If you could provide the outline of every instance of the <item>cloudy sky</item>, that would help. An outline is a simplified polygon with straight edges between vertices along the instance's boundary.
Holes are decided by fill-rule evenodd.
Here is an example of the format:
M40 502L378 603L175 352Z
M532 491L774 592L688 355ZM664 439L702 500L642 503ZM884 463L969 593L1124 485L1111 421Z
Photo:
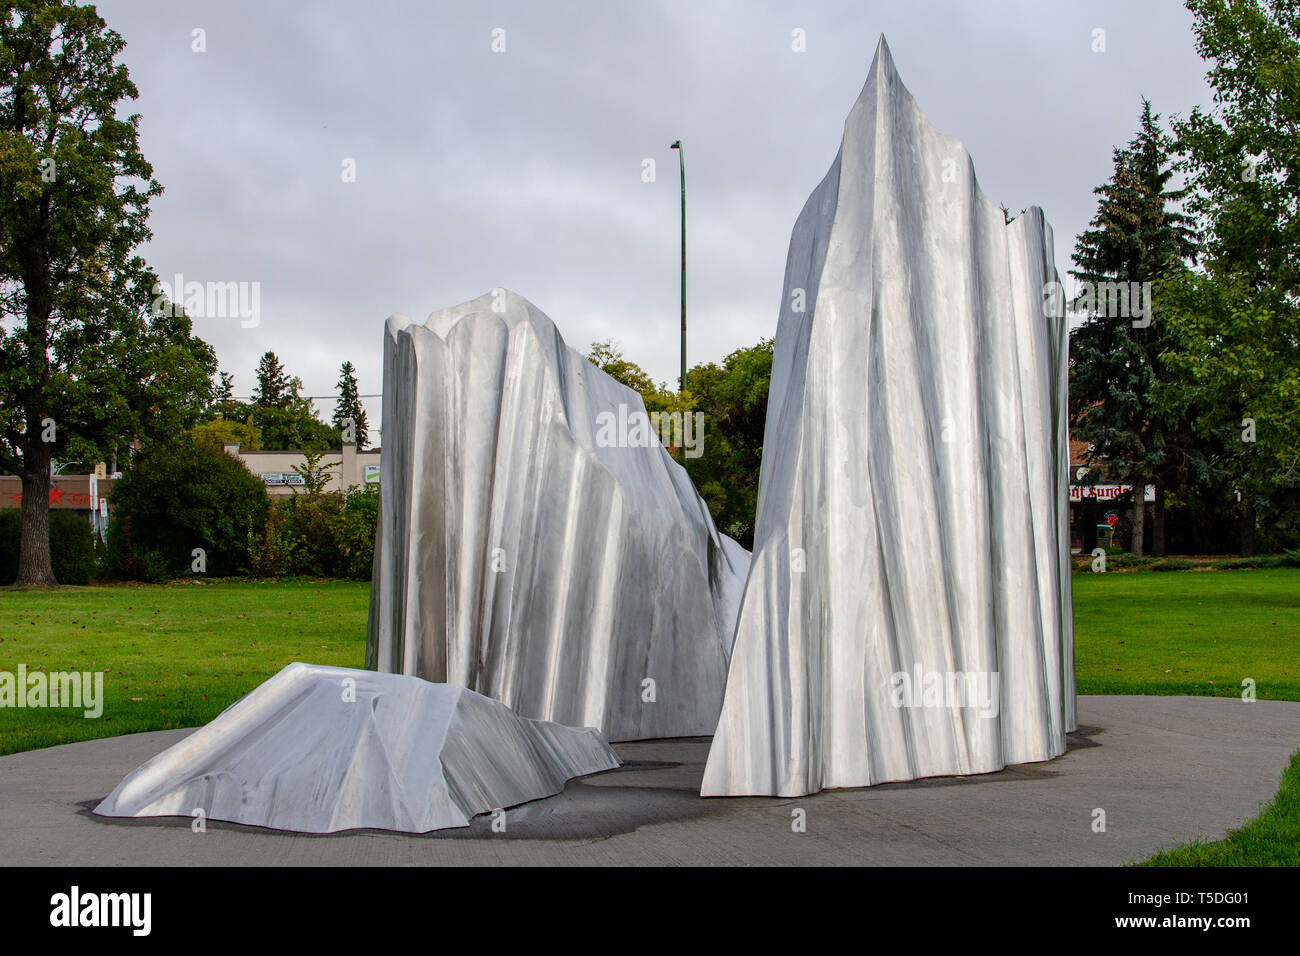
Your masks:
M708 0L445 2L382 0L300 3L263 0L105 0L99 12L128 42L124 57L138 86L143 148L166 192L155 203L146 258L165 280L180 272L188 282L260 282L260 322L245 329L238 318L202 317L194 323L246 396L259 354L273 349L313 395L331 395L344 359L357 365L362 393L380 392L382 321L395 310L417 318L499 287L512 288L546 312L574 348L613 338L659 381L676 380L679 318L679 193L675 138L685 143L687 168L689 361L716 360L775 331L787 245L796 214L831 162L880 35L885 33L901 77L936 126L966 143L985 195L1014 209L1042 205L1054 229L1060 270L1096 207L1092 189L1110 176L1112 149L1132 137L1144 94L1165 117L1210 101L1185 10L1177 0L939 0L772 3ZM646 159L655 160L655 182L642 182Z

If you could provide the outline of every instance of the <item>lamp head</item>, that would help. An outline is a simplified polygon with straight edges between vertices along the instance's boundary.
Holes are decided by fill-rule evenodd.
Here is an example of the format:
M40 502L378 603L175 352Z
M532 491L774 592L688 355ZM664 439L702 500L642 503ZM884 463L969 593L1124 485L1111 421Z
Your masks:
M678 140L671 144L670 149L681 149L681 142L682 141Z

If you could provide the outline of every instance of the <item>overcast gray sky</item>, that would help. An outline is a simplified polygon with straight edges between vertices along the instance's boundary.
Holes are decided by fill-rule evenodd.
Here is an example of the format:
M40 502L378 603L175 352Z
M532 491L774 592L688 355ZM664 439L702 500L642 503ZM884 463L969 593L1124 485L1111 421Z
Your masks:
M259 354L274 349L312 395L332 394L343 360L357 365L362 393L380 392L382 322L394 310L418 319L502 285L524 295L550 316L573 348L613 338L660 382L677 379L679 315L679 193L674 138L684 140L687 164L689 361L716 360L775 332L788 238L797 213L834 158L848 111L859 93L880 34L885 33L902 78L936 127L964 141L985 195L1014 209L1040 205L1055 229L1058 269L1067 270L1075 238L1096 210L1093 188L1110 177L1112 148L1133 136L1143 94L1164 117L1210 101L1185 10L1177 0L916 0L912 2L525 2L330 2L105 0L99 12L129 43L124 56L138 87L143 149L166 191L154 204L146 258L164 279L261 283L260 325L249 329L233 318L198 318L194 325L247 395ZM656 160L656 182L641 181L646 158ZM193 30L203 29L206 52L193 52ZM505 52L493 52L493 30L504 30ZM356 182L342 181L347 159L355 160ZM806 51L792 50L795 29L804 31ZM1105 31L1105 53L1093 52L1097 28Z

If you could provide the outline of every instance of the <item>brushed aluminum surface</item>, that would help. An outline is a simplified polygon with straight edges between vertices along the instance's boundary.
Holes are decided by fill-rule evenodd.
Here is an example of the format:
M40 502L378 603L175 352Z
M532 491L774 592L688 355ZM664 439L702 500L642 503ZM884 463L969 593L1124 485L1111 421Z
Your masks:
M364 827L417 833L466 825L473 816L559 793L570 778L618 767L621 763L596 730L570 728L518 717L503 705L461 687L371 671L293 663L231 706L213 721L131 772L93 812L110 817L184 816L210 819L302 832L323 833Z
M565 345L553 322L527 300L504 289L432 314L423 326L397 314L388 320L384 342L384 461L366 666L465 686L501 701L522 715L574 726L596 726L611 740L708 735L716 726L734 622L750 554L718 531L682 466L673 460L659 440L617 426L645 413L641 397Z
M980 192L969 155L959 141L934 129L902 84L882 36L865 85L847 120L839 154L797 219L790 244L767 415L754 553L737 627L724 704L703 780L703 795L802 795L828 787L855 787L931 776L980 773L1060 755L1076 722L1068 529L1066 382L1068 329L1058 309L1044 309L1043 288L1056 279L1050 228L1036 206L1011 221Z

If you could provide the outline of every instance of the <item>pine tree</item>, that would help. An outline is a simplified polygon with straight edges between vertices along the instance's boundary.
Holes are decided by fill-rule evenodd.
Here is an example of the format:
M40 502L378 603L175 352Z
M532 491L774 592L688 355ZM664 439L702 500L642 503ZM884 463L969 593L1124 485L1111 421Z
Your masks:
M257 370L257 384L253 396L254 404L262 408L286 409L293 398L290 380L283 366L274 352L268 351L261 357Z
M228 422L246 425L253 411L253 406L233 398L233 374L220 371L215 401L205 409L201 417L202 422L209 423L217 419L223 419Z
M257 381L248 422L260 430L264 448L278 450L300 450L339 447L340 439L338 431L318 418L313 401L301 394L303 386L300 377L288 375L275 353L267 351L261 358L257 371Z
M1118 477L1134 484L1131 551L1143 553L1144 486L1154 484L1159 497L1168 446L1181 428L1176 416L1157 410L1161 388L1173 377L1161 355L1179 349L1179 344L1153 315L1149 283L1155 283L1195 255L1196 249L1188 218L1176 209L1185 191L1169 188L1171 142L1144 98L1139 130L1126 149L1115 149L1113 179L1093 191L1100 197L1097 214L1076 244L1072 274L1083 286L1084 322L1071 334L1071 392L1072 436L1090 442L1095 454L1107 461ZM1163 551L1162 509L1157 501L1156 552Z
M351 432L359 449L364 449L368 441L368 430L366 414L361 404L354 366L350 361L345 361L341 367L341 377L337 384L339 396L331 422L342 434L346 441L351 425Z

